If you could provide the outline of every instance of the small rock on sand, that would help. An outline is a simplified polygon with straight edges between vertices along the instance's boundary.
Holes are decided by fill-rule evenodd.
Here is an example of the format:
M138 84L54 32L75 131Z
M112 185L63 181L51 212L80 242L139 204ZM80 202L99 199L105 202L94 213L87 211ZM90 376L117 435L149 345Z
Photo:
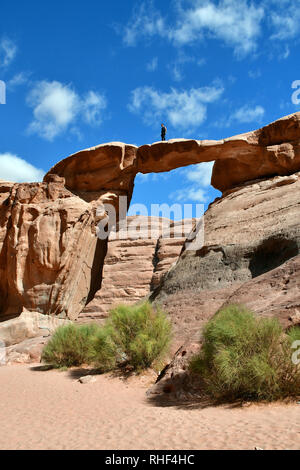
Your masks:
M87 375L87 376L80 377L79 380L80 383L84 384L96 382L96 378L95 377L91 375Z

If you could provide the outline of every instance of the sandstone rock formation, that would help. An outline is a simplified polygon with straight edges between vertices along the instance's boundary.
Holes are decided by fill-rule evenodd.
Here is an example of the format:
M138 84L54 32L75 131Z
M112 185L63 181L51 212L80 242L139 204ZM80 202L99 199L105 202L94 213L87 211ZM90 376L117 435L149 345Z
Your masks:
M17 184L2 182L0 188L0 319L4 320L18 316L24 309L75 320L83 309L91 302L101 286L103 265L107 247L106 240L97 239L96 228L99 221L107 222L107 202L118 208L119 196L126 196L129 205L136 173L168 171L181 166L215 160L212 184L223 192L223 197L213 203L205 215L205 245L199 252L184 252L168 275L162 287L155 291L157 301L168 304L182 339L217 308L243 283L274 269L299 254L299 179L300 163L299 145L300 139L300 113L295 113L256 131L219 141L176 140L137 147L120 143L105 144L82 151L61 161L48 172L43 183ZM145 285L159 286L162 272L169 268L168 249L175 250L174 260L181 250L181 241L168 243L163 240L156 241L145 249L148 266L135 298L145 294ZM115 248L117 254L114 259L112 244L107 261L107 283L116 278L116 270L112 263L115 258L124 262L122 247ZM150 253L155 246L156 269L149 267ZM116 289L126 294L122 282L109 294L117 300ZM108 287L99 292L102 303ZM127 214L116 214L121 220ZM130 282L129 291L135 288Z
M137 173L165 172L180 167L203 162L215 161L212 184L215 188L224 191L250 180L277 175L289 175L300 170L300 113L296 113L283 118L255 131L217 141L176 139L137 147L117 142L102 145L81 151L61 161L50 170L47 174L56 174L65 178L67 188L89 201L98 193L112 192L116 197L120 194L126 194L131 197L134 179Z
M200 350L200 346L199 342L195 343L191 342L181 346L175 353L174 356L170 362L159 375L155 384L148 389L146 394L153 403L157 402L161 405L164 398L169 402L174 399L178 403L186 402L191 398L194 405L197 398L202 399L202 407L203 405L203 397L201 397L201 377L195 374L191 374L188 367L189 362L194 355L198 354Z
M57 315L62 318L75 319L84 306L90 293L101 286L101 269L106 250L106 244L97 239L95 225L95 207L72 193L65 188L63 178L56 176L48 176L43 183L21 184L2 184L0 222L0 316L2 320L17 316L22 312L23 308L45 314Z
M136 161L137 147L118 142L111 142L113 143L104 144L81 151L64 159L55 165L48 173L45 178L53 174L64 177L66 188L88 202L99 200L113 204L117 202L119 195L126 195L130 201L133 189L134 179L137 172L136 167L137 163Z
M26 340L40 336L48 336L53 333L58 326L70 323L70 320L63 320L53 316L41 314L37 312L31 312L24 309L19 317L0 323L0 341L4 342L6 347L20 343Z
M296 325L300 325L300 257L299 255L287 261L277 268L274 269L245 283L227 298L225 305L234 304L241 304L246 306L258 315L269 317L277 317L285 328Z
M6 347L2 353L2 364L11 365L28 363L26 364L35 363L40 363L43 349L51 337L51 332L42 336L36 336L36 337L27 339L17 344ZM0 364L1 366L1 359Z
M95 295L94 299L83 309L78 318L79 322L95 320L99 321L107 317L110 309L119 303L133 304L149 295L152 290L160 285L164 275L172 265L177 260L187 236L192 227L193 220L185 221L185 228L181 227L181 221L176 222L166 219L155 217L136 216L127 218L128 230L126 238L119 240L109 240L108 251L104 262L102 287ZM179 229L187 230L185 236L180 236Z
M201 162L215 161L212 179L212 185L221 191L230 189L244 182L259 178L291 174L300 170L300 113L296 113L278 120L259 130L217 141L171 140L165 143L161 142L140 147L137 152L137 168L141 173L168 171L179 167Z
M8 363L22 363L39 362L42 354L42 349L56 329L60 326L72 323L68 320L63 320L51 315L46 315L36 312L31 312L24 309L19 317L9 320L0 323L0 365Z
M182 254L174 267L167 274L160 289L153 295L153 299L167 308L173 320L178 341L177 346L191 339L195 341L199 338L199 329L229 298L231 302L244 303L259 313L267 315L272 313L280 318L286 327L289 323L289 318L295 315L299 306L299 277L298 256L300 252L300 172L293 175L260 180L245 184L226 193L210 206L204 217L205 229L205 240L203 248L197 252L187 251Z

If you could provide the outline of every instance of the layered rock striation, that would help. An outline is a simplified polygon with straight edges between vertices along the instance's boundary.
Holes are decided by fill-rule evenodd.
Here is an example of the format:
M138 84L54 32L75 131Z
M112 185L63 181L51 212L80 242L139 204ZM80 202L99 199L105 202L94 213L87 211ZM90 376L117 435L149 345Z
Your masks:
M165 274L177 260L183 248L188 232L183 237L184 231L192 229L193 221L188 219L183 227L181 221L174 222L170 220L156 217L135 216L127 218L128 228L126 237L114 240L109 240L108 251L104 262L102 287L95 295L94 299L83 309L78 318L79 323L94 320L100 321L108 316L110 309L121 303L130 305L148 296L154 289L159 287Z

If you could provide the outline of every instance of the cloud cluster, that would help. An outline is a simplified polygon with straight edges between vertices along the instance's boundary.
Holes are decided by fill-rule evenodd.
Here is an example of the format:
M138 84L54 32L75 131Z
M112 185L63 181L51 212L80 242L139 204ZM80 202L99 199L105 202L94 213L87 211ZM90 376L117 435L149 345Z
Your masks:
M38 169L23 159L13 154L9 153L0 153L0 179L5 181L22 182L34 182L41 181L45 173L42 169Z
M82 120L89 125L100 125L103 119L103 111L106 107L106 99L103 95L90 90L85 96L80 96L70 85L66 85L56 81L50 82L46 81L37 82L27 97L27 103L33 110L34 120L29 124L28 133L34 133L50 141L70 128L75 126L78 119Z
M256 49L256 41L260 34L260 25L264 15L264 8L253 5L246 0L222 0L217 3L212 1L204 1L191 1L191 7L183 8L182 4L180 9L181 13L176 25L174 28L170 28L168 36L171 40L180 45L189 44L201 40L206 37L216 38L233 47L236 55L244 55Z
M234 111L228 116L222 118L215 123L215 127L228 128L234 123L244 124L249 123L261 123L265 114L265 109L260 105L252 106L248 105L244 105Z
M176 46L182 46L191 45L207 39L215 39L233 49L236 56L243 58L257 49L259 39L263 31L267 34L270 39L284 41L296 37L300 30L300 15L299 0L263 0L259 2L253 2L249 0L178 0L173 5L172 16L176 18L171 20L154 7L153 1L144 2L135 8L131 19L123 29L123 40L126 46L135 46L140 38L148 39L157 36Z
M200 88L192 88L188 90L180 90L173 88L168 92L163 92L148 86L139 87L132 91L129 107L130 111L142 116L143 119L146 124L157 124L157 121L167 121L172 127L185 130L192 130L196 128L205 121L207 113L207 104L217 101L221 96L224 90L221 84L214 85Z
M137 42L140 37L152 37L156 35L165 36L165 24L164 20L158 11L154 7L153 0L148 0L147 3L145 2L134 8L132 18L128 24L124 27L123 32L123 40L126 46L135 46Z
M254 107L253 107L246 105L237 110L230 116L229 121L231 122L236 121L242 123L260 122L263 118L265 113L265 109L262 106L258 105Z
M300 8L299 1L297 0L292 1L288 0L271 0L271 21L274 31L270 39L281 40L287 40L291 39L295 37L299 34L300 28Z

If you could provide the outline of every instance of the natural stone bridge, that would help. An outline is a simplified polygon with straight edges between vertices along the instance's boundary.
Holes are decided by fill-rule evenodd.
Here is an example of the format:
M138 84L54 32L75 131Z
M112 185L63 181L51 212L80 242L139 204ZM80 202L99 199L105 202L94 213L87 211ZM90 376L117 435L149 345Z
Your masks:
M137 147L118 142L106 144L81 151L59 162L46 174L43 183L19 184L0 182L0 316L2 320L19 315L23 309L75 319L101 286L103 260L106 254L107 242L96 238L96 209L100 204L110 202L117 206L119 195L126 195L130 201L134 185L134 179L137 173L162 172L197 163L215 161L211 183L215 188L225 192L250 181L280 175L289 175L300 170L300 112L279 120L259 130L219 141L175 140Z

